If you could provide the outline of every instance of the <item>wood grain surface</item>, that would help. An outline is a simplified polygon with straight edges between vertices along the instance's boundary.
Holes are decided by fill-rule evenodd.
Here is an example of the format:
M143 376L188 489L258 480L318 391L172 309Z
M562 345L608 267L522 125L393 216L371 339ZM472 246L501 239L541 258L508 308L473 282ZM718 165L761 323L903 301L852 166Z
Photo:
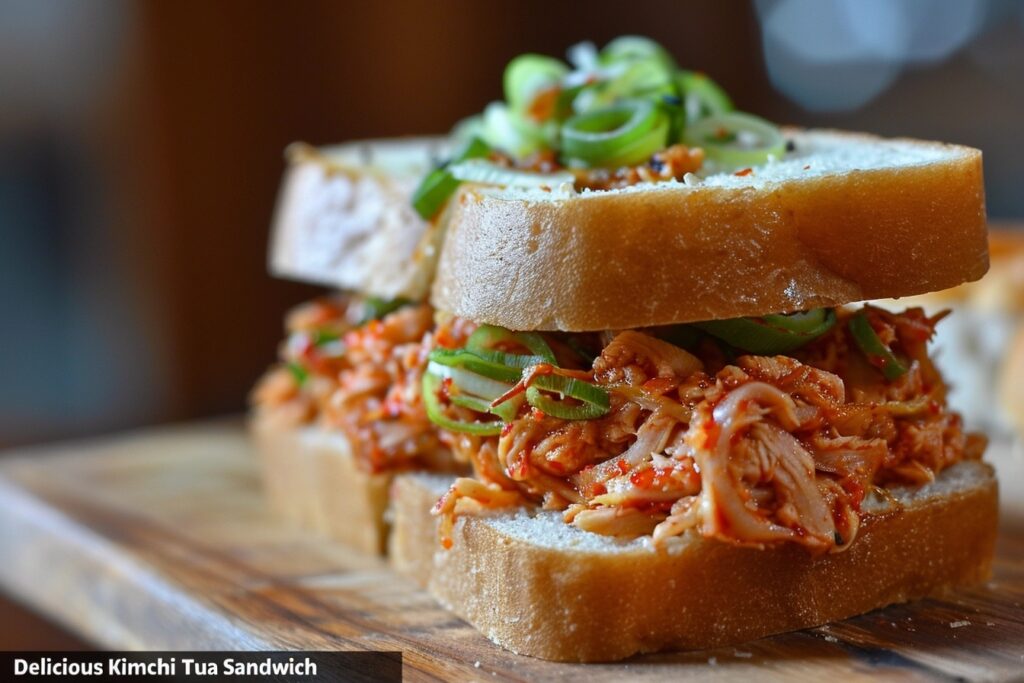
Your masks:
M1018 503L1024 483L1024 455L1004 444L993 446L991 459L1001 472L1005 505L993 581L942 599L889 608L837 624L713 651L649 656L607 665L556 664L514 655L494 645L387 568L385 562L282 525L270 518L262 498L255 463L239 423L207 423L25 452L0 463L0 585L15 596L103 647L122 649L277 649L402 650L406 680L687 680L695 678L719 680L1012 680L1024 677L1024 512Z

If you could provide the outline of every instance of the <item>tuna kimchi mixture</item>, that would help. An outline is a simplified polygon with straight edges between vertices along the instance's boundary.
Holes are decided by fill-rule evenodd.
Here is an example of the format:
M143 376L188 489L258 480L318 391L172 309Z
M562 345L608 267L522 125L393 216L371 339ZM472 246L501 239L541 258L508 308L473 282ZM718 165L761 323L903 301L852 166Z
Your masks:
M259 424L282 429L314 424L328 430L338 430L348 438L358 462L370 473L413 468L452 470L455 465L437 430L427 418L420 397L420 379L426 363L426 344L433 345L433 313L429 306L379 301L332 298L313 301L292 311L285 322L288 335L280 350L280 363L269 370L253 391L252 400Z
M458 458L472 462L476 478L460 478L436 505L446 546L456 515L513 505L533 504L564 512L564 521L589 532L620 537L649 536L657 547L688 532L753 548L794 542L813 553L842 552L856 539L866 495L896 484L922 485L959 460L981 458L984 437L963 432L960 417L946 408L946 387L925 348L941 315L928 318L920 308L896 314L868 306L861 309L828 309L652 330L584 335L515 333L484 325L467 337L465 321L449 321L464 330L431 352L423 382L425 407Z

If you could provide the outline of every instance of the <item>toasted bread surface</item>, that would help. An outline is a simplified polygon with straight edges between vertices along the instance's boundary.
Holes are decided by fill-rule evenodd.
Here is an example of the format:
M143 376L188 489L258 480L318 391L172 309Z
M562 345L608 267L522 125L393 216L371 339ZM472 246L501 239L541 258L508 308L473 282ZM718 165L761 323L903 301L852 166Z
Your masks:
M444 138L413 138L388 140L371 140L318 149L298 142L287 149L288 166L283 179L273 224L269 262L271 274L390 299L401 297L417 300L426 298L433 275L442 231L438 222L426 222L413 210L410 200L413 190L448 144Z
M562 522L559 513L520 510L483 517L463 517L456 526L451 550L440 550L430 506L444 488L444 479L422 475L400 476L395 483L392 561L397 569L424 582L437 599L497 643L517 653L558 661L609 661L665 649L702 649L747 641L776 633L815 626L986 579L990 573L996 533L997 486L990 466L979 462L963 462L942 473L933 485L893 491L898 504L878 502L865 518L858 538L845 553L814 557L793 545L759 551L688 535L674 549L656 551L640 540L624 542L584 532Z
M453 202L431 300L438 309L460 316L513 329L579 331L631 328L834 306L865 299L903 296L946 288L982 277L988 266L981 152L967 147L828 131L788 131L796 149L785 160L758 167L746 175L718 174L693 183L667 183L571 195L464 186Z
M321 534L372 554L382 554L385 548L388 530L385 514L392 474L370 474L357 465L347 437L313 426L289 430L261 425L255 419L250 425L250 435L261 461L264 485L272 508L278 515L299 527Z

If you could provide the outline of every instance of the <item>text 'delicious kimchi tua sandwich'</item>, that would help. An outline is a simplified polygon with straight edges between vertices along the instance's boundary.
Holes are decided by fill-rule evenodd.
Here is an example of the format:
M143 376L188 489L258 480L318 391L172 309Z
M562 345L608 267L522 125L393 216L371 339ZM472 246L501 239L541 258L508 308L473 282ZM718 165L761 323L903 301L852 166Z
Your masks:
M474 475L454 481L429 475L398 480L392 558L399 568L424 579L436 598L505 648L556 660L612 660L666 648L707 648L825 623L988 577L994 545L997 508L993 471L980 460L986 443L946 407L946 387L929 356L928 343L942 317L914 308L893 312L856 302L933 291L980 278L988 266L980 152L960 146L839 132L786 129L734 110L728 97L707 77L680 70L659 46L641 38L622 38L599 51L585 44L570 51L570 64L529 54L512 61L505 75L506 100L459 128L479 153L433 171L434 198L446 213L446 233L431 297L440 323L422 380L423 408L457 458L472 465Z

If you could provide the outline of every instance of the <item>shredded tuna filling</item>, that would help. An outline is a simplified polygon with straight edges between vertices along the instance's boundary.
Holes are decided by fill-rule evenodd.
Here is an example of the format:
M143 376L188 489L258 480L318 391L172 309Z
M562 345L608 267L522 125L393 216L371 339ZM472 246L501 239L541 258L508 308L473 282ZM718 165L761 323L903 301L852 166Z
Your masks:
M823 337L787 356L742 355L728 359L718 345L706 340L692 353L640 330L600 336L603 346L590 371L590 379L611 394L611 411L594 420L561 420L524 407L498 436L444 435L457 457L473 463L476 479L460 478L436 506L447 544L456 515L510 505L536 504L564 512L565 521L589 532L621 537L649 536L658 547L688 532L744 546L762 547L793 542L815 553L843 551L856 539L864 496L891 484L922 485L959 460L981 458L985 438L963 432L960 417L946 408L946 387L925 349L937 321L915 308L898 315L869 307L866 311L883 341L910 363L907 373L890 382L858 350L845 324L850 312L838 310L839 323ZM573 367L566 335L552 335L551 344L567 367Z
M313 424L343 433L352 445L356 459L365 470L373 472L420 468L442 471L456 468L449 451L441 442L437 431L427 417L420 399L419 387L428 349L434 343L432 309L425 305L408 305L380 319L360 325L353 323L355 305L336 299L321 299L300 307L287 317L288 336L280 351L281 363L268 371L253 392L253 403L260 421L284 429Z

